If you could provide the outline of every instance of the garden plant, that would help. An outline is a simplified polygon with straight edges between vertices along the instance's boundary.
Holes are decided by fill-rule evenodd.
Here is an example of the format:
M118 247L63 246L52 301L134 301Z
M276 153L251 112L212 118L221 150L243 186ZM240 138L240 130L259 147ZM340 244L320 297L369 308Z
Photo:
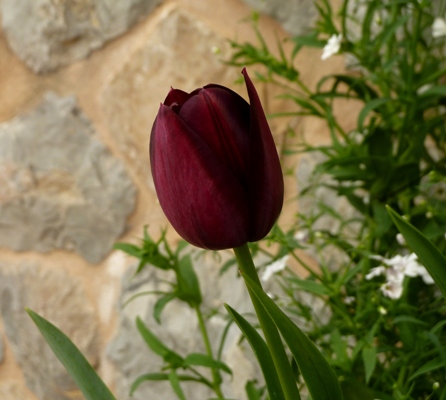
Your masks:
M186 399L182 386L186 381L207 386L215 399L226 399L222 376L232 371L221 359L228 326L236 324L257 358L264 379L246 381L246 396L249 400L340 399L422 400L446 399L446 120L446 2L425 0L344 0L339 10L333 11L328 0L317 1L318 20L313 30L271 50L267 46L254 16L251 23L259 41L252 43L231 42L233 54L226 62L242 70L250 104L230 89L212 83L190 93L173 88L162 104L152 130L150 151L152 173L160 203L171 225L184 240L175 247L167 242L164 231L156 241L145 232L141 244L118 243L115 247L139 259L138 272L147 267L172 271L169 291L148 294L157 298L153 312L154 323L162 323L162 314L169 301L182 301L195 311L205 353L178 354L151 331L150 326L140 319L134 322L147 345L162 363L161 371L143 371L131 388L136 392L143 382L158 380L169 382L177 398ZM207 251L234 249L233 256L223 265L222 274L236 267L244 280L257 316L255 324L226 304L226 310L216 310L228 320L218 343L209 336L206 325L211 315L204 305L188 242ZM328 145L312 146L290 128L290 143L279 156L254 84L258 81L277 86L294 110L270 116L274 118L319 118L325 121L331 140ZM115 399L82 356L60 331L32 311L28 311L88 399ZM306 186L299 188L298 204L309 198L313 207L296 215L286 231L276 223L283 201L283 181L279 158L298 155L316 157L317 164ZM321 64L331 57L345 57L346 73L325 75L313 89L302 82L296 59L305 46L320 52ZM346 129L333 110L340 103L350 102L359 110L354 127ZM275 280L278 292L265 294L261 281ZM302 250L310 253L316 262L308 266L300 256ZM303 276L287 266L293 261L307 271ZM343 212L332 198L344 202Z

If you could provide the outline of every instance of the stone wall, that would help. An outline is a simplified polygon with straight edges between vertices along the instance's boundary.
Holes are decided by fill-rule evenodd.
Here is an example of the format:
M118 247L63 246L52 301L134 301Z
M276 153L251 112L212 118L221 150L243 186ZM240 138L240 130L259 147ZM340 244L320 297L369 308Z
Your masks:
M160 103L171 86L188 91L211 82L229 86L246 97L243 86L235 84L241 71L221 63L229 54L228 39L256 41L247 20L254 6L264 14L260 20L260 27L271 47L290 33L300 33L311 24L315 14L311 0L246 1L236 0L130 0L126 1L84 0L0 0L1 29L0 34L0 400L51 400L83 398L44 342L23 309L29 307L55 323L73 339L120 399L127 399L130 381L151 367L158 368L135 331L134 320L137 315L147 319L151 305L145 297L124 311L120 308L121 300L136 290L156 287L161 277L149 269L135 281L130 278L136 261L111 249L115 241L137 242L147 224L150 234L156 237L167 223L157 202L150 174L148 147L151 126ZM231 301L240 310L247 304L243 286L217 279L214 261L204 259L198 273L209 289L204 295L209 302ZM232 395L243 399L242 382L258 372L234 333L227 350L227 362L239 371L239 378L227 384ZM341 61L336 59L321 64L319 51L303 53L298 60L303 79L311 86L321 74L341 68ZM165 322L167 336L172 339L179 330L186 340L176 346L182 351L196 347L195 337L185 329L190 319L186 311L174 303ZM314 143L325 141L325 132L321 123L313 121L290 121ZM258 85L267 112L283 110L284 103L274 98L274 89ZM173 396L164 387L145 387L132 398L141 399L153 398L169 400ZM271 124L277 144L281 147L288 120L273 120ZM288 202L280 221L285 225L295 210L295 202ZM290 200L296 193L296 179L288 177L286 197ZM285 168L293 167L296 160L286 159ZM220 326L222 321L215 320L211 330ZM169 240L178 240L170 228ZM197 399L205 398L206 393L195 393Z

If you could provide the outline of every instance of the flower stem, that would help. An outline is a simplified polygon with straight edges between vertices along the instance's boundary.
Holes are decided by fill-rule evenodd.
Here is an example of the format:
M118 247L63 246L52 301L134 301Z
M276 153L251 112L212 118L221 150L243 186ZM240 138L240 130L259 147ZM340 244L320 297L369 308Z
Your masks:
M209 338L208 332L206 327L200 307L197 305L194 307L196 312L199 324L200 329L208 356L213 359L213 353ZM222 381L221 377L217 368L213 367L211 369L212 373L213 383L213 389L215 393L218 397L218 399L224 399L224 397L220 386Z
M254 295L248 287L248 290L261 327L273 359L277 371L284 395L287 400L297 400L301 399L289 361L278 330L269 315L255 295ZM237 248L233 248L242 274L247 276L262 288L250 251L247 244Z

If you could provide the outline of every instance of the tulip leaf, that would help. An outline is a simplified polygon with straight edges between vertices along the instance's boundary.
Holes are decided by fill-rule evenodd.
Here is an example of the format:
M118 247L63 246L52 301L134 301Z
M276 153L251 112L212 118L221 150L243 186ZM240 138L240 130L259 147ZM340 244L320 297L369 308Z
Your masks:
M436 247L433 243L428 240L421 232L395 212L393 209L387 206L388 211L395 224L405 239L408 245L413 249L419 260L426 268L429 273L440 289L444 297L446 298L446 258Z
M249 322L233 309L229 305L225 304L226 309L231 317L241 330L253 350L263 374L268 391L271 400L285 400L285 399L271 354L265 341L256 330Z
M82 353L66 335L51 323L31 310L26 310L57 357L62 363L87 400L116 400L111 392L101 379Z
M324 357L312 342L274 302L263 290L248 277L244 276L246 284L255 295L268 313L282 335L296 361L305 382L313 400L342 400L343 398L338 379L333 370Z
M199 353L191 353L186 356L184 362L184 367L191 366L201 366L211 368L215 368L220 369L232 375L231 369L224 363L209 356L210 355Z

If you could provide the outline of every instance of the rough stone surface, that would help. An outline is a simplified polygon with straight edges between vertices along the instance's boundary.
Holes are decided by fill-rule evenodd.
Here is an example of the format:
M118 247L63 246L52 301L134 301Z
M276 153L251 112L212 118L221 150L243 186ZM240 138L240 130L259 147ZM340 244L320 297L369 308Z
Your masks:
M4 345L3 338L0 334L0 364L2 363L4 356Z
M271 16L279 21L285 30L286 30L293 35L297 35L307 33L314 23L317 15L317 11L314 4L314 0L242 0L247 4L264 13Z
M118 370L117 385L117 396L123 400L145 400L149 398L168 400L177 399L167 382L157 382L143 383L130 399L128 394L131 384L140 375L151 372L159 372L163 363L162 359L147 348L135 326L136 317L140 316L155 334L178 353L183 356L193 352L204 352L195 313L184 303L175 300L168 304L162 315L161 326L155 322L151 314L157 297L149 295L138 297L122 308L123 302L138 293L156 290L168 290L165 279L171 280L171 275L148 265L139 276L133 277L135 268L130 268L123 281L120 311L120 326L117 334L108 347L108 354ZM227 315L222 303L227 302L241 314L252 310L242 280L235 277L235 268L218 277L219 269L223 264L210 257L196 261L195 266L203 294L203 306L205 311L216 307L222 314ZM227 398L245 398L244 385L248 379L259 378L261 375L253 359L252 351L245 342L239 343L240 333L235 326L230 329L223 353L223 360L233 369L233 377L225 380L224 391ZM207 323L213 348L217 347L219 339L226 322L221 315L216 315ZM212 394L201 385L190 383L181 384L188 399L208 399Z
M221 61L221 56L213 54L213 48L224 49L227 45L226 40L200 21L193 15L179 8L171 8L164 13L155 29L141 46L128 59L112 78L102 96L103 110L110 130L128 162L149 186L152 182L149 165L149 134L160 104L165 98L169 90L170 86L187 91L191 91L208 83L217 83L228 86L232 84L235 78L240 78L235 70L228 68ZM195 71L187 75L185 71ZM245 89L240 85L240 92Z
M358 217L359 213L353 208L346 198L335 195L334 191L321 184L334 185L335 181L328 175L313 174L316 166L325 160L324 156L319 153L306 153L300 160L296 173L298 188L299 192L308 187L315 186L306 195L299 198L298 203L298 212L309 217L320 214L321 209L320 205L328 206L333 209L340 215L342 215L342 222L338 219L326 212L313 223L312 228L315 232L316 230L325 231L335 234L341 231L353 235L359 227L359 223L351 223L346 226L343 225L345 221ZM346 261L348 258L345 254L334 246L326 246L323 253L324 263L328 266L335 268L342 262ZM318 260L319 256L314 250L312 246L308 245L306 251Z
M42 0L4 0L0 3L3 25L10 45L20 58L32 69L36 72L47 72L85 57L94 50L102 46L106 41L123 33L138 20L147 15L152 8L158 4L161 0L70 0L66 1Z
M21 400L26 398L25 392L22 383L16 380L9 380L0 382L0 399L5 400Z
M93 134L92 128L72 97L61 98L49 92L42 103L31 112L0 125L0 246L8 247L18 251L35 250L44 252L56 249L74 249L89 262L97 263L110 251L114 242L124 229L127 215L133 210L135 201L135 189L123 166Z
M25 311L25 307L29 307L53 323L66 333L80 349L94 367L98 365L99 341L99 335L94 310L85 297L85 293L79 280L71 277L61 270L52 270L36 265L28 265L12 266L0 265L0 310L3 320L5 331L14 356L23 371L27 386L42 400L80 400L84 398L74 384L62 365L54 355L36 327Z

